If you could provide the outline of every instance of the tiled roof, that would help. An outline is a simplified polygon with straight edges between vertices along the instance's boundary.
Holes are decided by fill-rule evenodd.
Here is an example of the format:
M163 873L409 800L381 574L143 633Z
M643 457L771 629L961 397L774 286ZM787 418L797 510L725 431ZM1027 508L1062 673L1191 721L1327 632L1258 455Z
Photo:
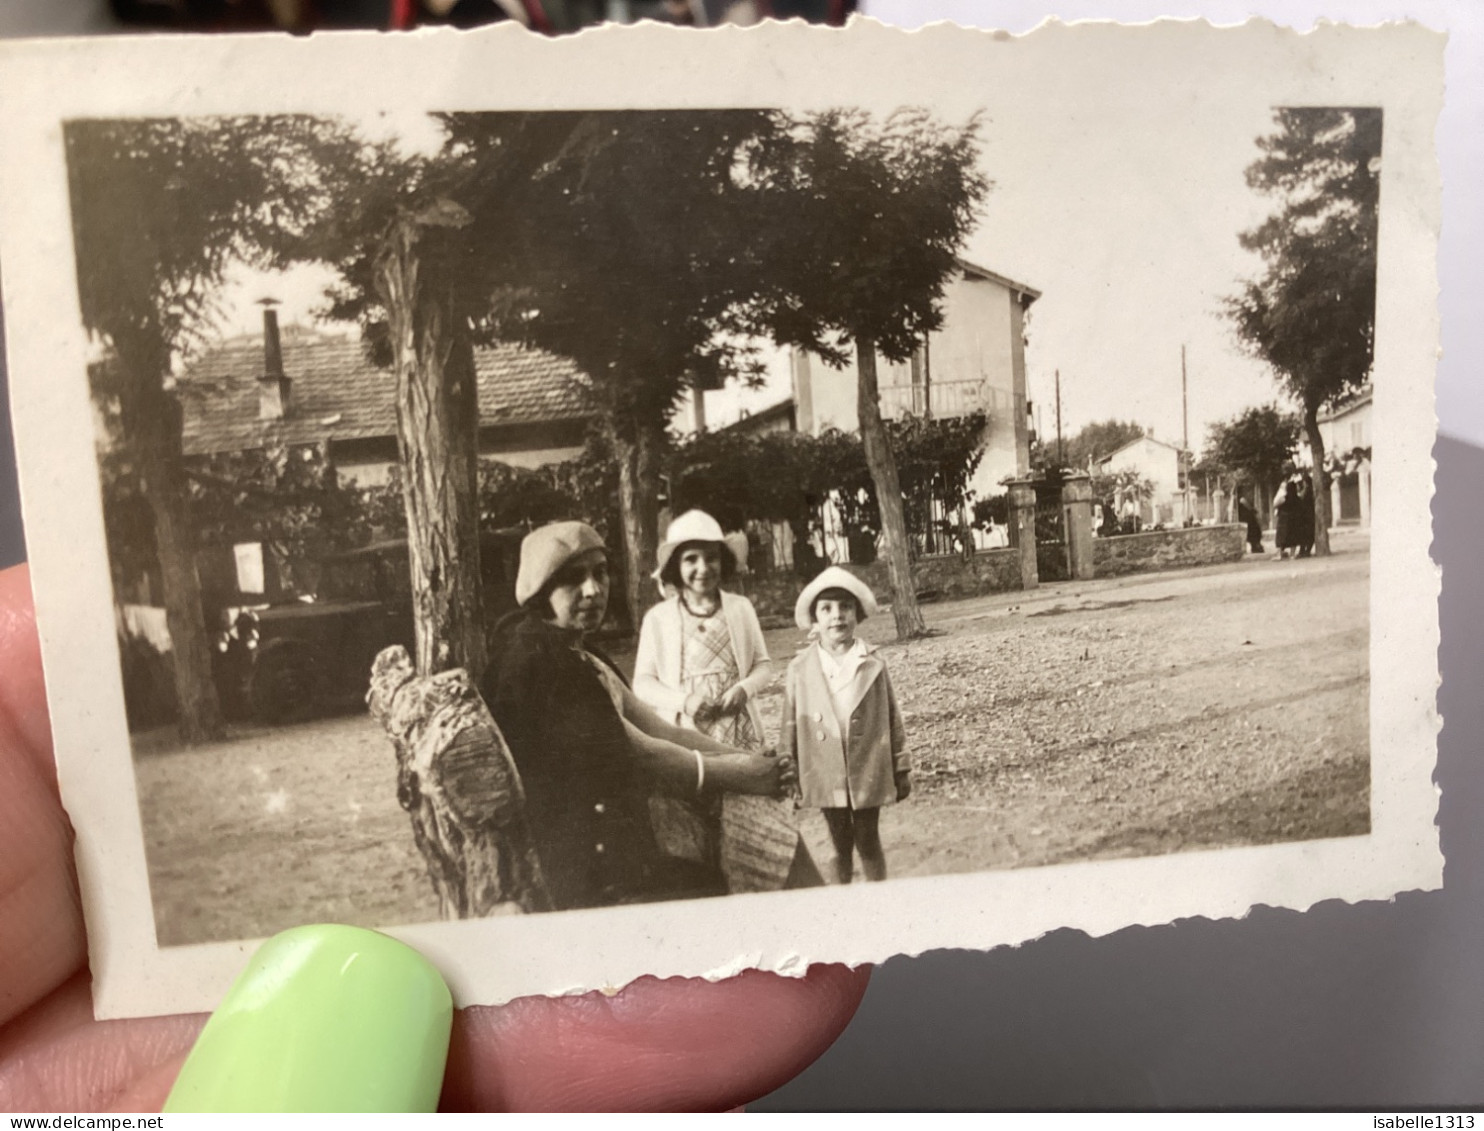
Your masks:
M231 339L203 355L180 379L177 386L183 408L184 452L189 455L248 450L271 444L296 444L395 435L393 374L371 366L358 339L298 333L285 328L282 342L283 370L291 382L288 413L280 420L260 420L259 378L264 368L262 339L254 335ZM476 349L481 426L578 420L589 416L582 374L569 360L510 344Z

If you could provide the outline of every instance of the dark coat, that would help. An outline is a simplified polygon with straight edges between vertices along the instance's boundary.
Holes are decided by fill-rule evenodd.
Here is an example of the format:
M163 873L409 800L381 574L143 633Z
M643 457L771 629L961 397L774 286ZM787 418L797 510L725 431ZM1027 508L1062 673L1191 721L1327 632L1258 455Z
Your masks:
M1302 501L1299 495L1296 478L1291 477L1280 487L1280 496L1275 502L1275 544L1279 550L1295 548L1301 545L1300 530L1300 512Z
M511 750L525 790L529 824L555 906L560 909L600 906L662 897L664 865L660 859L649 818L647 794L620 716L600 678L577 649L578 636L523 611L510 614L496 627L481 691ZM613 665L602 654L589 650L599 663Z

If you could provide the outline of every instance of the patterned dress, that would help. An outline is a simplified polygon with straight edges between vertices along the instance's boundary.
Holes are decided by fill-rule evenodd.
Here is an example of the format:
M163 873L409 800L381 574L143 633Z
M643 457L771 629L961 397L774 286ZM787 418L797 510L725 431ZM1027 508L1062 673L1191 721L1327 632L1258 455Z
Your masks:
M741 679L726 621L720 616L720 604L714 613L698 616L681 600L682 633L681 684L687 696L697 692L707 701L716 702ZM756 734L750 715L744 705L733 714L713 716L704 722L695 721L696 728L714 739L742 750L755 750L761 747L760 736Z
M800 840L794 803L758 796L727 794L721 798L718 861L731 893L777 890L785 886ZM681 683L687 695L698 691L706 701L716 702L741 679L726 621L718 611L704 616L697 614L681 599L682 636ZM745 703L732 714L708 717L704 722L691 720L695 728L716 740L742 750L757 751L764 746Z

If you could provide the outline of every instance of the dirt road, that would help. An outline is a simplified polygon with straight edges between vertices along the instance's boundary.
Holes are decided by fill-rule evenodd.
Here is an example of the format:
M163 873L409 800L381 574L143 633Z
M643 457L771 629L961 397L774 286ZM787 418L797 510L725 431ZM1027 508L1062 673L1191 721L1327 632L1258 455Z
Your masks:
M901 702L916 766L914 796L883 813L882 828L892 875L920 875L1364 833L1368 828L1368 539L1341 533L1332 559L1288 562L1257 560L1208 569L1061 585L930 607L928 623L945 634L907 644L892 643L889 615L866 622L866 637L881 645ZM354 716L279 729L238 731L228 743L181 751L159 734L136 738L136 758L159 940L164 945L261 935L304 921L398 924L434 918L437 908L395 795L392 753L374 721ZM779 669L803 640L797 631L768 634ZM829 855L822 821L810 814L805 833L821 859ZM772 734L783 698L776 683L761 703Z

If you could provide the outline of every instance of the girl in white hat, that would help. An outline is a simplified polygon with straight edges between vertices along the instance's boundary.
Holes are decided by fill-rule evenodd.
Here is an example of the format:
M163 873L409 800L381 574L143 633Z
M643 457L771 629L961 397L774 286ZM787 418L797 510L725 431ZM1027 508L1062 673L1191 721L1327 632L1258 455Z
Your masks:
M694 509L673 520L659 549L654 577L669 597L646 613L640 632L634 678L634 693L668 720L741 750L762 751L764 730L755 698L772 681L773 670L757 615L749 599L720 588L736 572L736 557L716 519ZM732 892L806 886L823 882L798 833L792 805L728 796L721 812L720 864Z
M736 559L714 517L694 509L671 522L657 556L656 581L673 595L646 613L640 632L634 679L635 693L667 718L741 749L756 749L762 746L762 719L753 700L772 680L772 667L757 615L748 598L722 590L721 583L735 575Z

